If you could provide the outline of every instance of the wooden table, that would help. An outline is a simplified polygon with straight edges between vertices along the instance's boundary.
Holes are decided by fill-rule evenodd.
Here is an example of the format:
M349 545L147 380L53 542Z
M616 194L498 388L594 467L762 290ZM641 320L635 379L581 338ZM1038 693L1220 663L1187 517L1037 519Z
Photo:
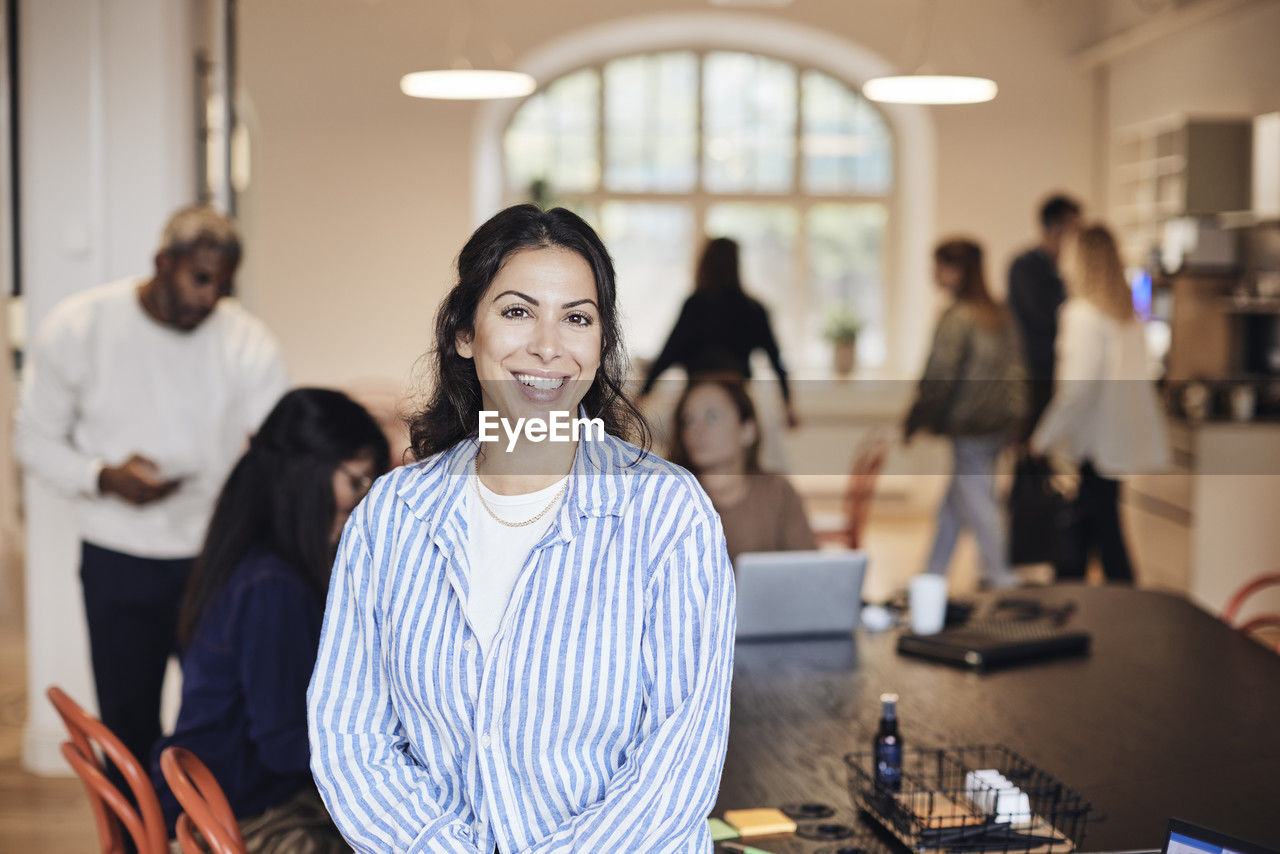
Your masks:
M874 634L859 630L853 639L738 644L730 737L716 815L727 809L816 801L837 808L834 820L859 827L858 848L881 849L856 818L846 784L843 754L870 748L879 713L878 695L886 691L898 692L902 738L908 746L946 747L986 743L1004 744L1084 795L1095 807L1081 851L1159 848L1168 818L1176 816L1273 847L1280 847L1280 657L1181 598L1149 591L1064 585L1016 593L1051 605L1074 601L1079 607L1068 624L1093 633L1091 655L978 674L896 654L896 632ZM833 844L775 837L759 844L779 854L820 851Z

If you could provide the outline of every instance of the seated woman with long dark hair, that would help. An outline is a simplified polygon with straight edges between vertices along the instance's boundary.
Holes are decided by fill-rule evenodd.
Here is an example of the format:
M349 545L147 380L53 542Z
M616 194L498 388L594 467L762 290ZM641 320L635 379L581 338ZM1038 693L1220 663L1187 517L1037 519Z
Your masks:
M746 552L808 550L818 548L800 497L785 476L764 471L760 465L760 434L754 406L742 380L732 377L716 377L691 381L676 406L676 426L669 459L694 473L720 515L731 560Z
M310 774L305 692L315 662L331 568L345 521L377 476L388 469L388 444L379 426L365 410L339 391L297 388L283 397L266 419L223 486L202 552L194 565L178 621L184 674L181 708L175 732L155 745L152 775L171 830L180 809L159 771L158 754L171 744L185 747L203 760L217 778L240 822L250 852L315 852L347 850L315 793Z

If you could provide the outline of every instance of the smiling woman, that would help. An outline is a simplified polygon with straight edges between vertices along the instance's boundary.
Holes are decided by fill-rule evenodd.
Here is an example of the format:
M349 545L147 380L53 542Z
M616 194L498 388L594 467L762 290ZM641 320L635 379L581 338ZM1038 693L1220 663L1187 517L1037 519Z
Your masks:
M313 772L326 804L348 840L360 851L521 852L584 851L706 852L712 845L705 818L715 802L726 743L735 620L733 581L720 520L692 474L646 453L644 421L621 391L624 359L612 262L595 232L573 212L523 205L504 210L476 231L458 257L459 280L437 314L434 395L411 425L418 460L376 483L346 526L330 592L321 649L309 696ZM565 442L541 441L523 429L509 443L479 442L482 412L513 423L557 423L572 411L600 420L606 432L585 431Z

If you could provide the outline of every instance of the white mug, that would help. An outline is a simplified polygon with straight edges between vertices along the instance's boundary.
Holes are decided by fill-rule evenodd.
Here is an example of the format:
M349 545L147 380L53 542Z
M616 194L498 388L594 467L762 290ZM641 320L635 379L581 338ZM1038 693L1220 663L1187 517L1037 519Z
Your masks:
M909 607L912 632L922 635L936 634L944 627L947 604L947 581L945 576L929 573L923 573L912 578L909 584Z
M1230 401L1233 418L1237 421L1248 421L1253 418L1256 404L1256 395L1253 386L1241 384L1233 388L1230 393Z

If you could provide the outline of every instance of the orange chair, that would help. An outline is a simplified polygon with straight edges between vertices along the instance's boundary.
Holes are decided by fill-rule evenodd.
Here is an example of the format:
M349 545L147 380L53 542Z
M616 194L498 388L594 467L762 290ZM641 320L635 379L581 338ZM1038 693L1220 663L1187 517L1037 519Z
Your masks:
M1280 573L1260 575L1243 585L1230 599L1222 614L1222 619L1228 624L1247 634L1261 628L1280 628L1280 614L1264 614L1253 617L1236 626L1237 619L1246 599L1258 591L1271 586L1280 586ZM1275 651L1280 655L1280 639L1275 645Z
M198 831L213 854L246 854L246 848L237 821L221 787L206 765L194 754L184 748L171 746L163 751L160 758L161 770L172 791L184 810L177 823L177 837L183 854L204 854L205 849L198 845L194 831Z
M71 739L60 746L62 753L84 784L93 810L103 854L123 854L125 848L121 825L129 833L139 854L168 854L168 841L164 819L152 782L139 762L110 729L83 709L57 686L49 686L46 695L67 727ZM110 760L124 777L132 792L136 807L107 776L105 764L99 757L98 749Z
M853 549L861 548L861 537L870 508L876 482L890 447L889 439L880 434L873 434L859 443L855 450L854 461L847 484L843 500L845 523L843 528L814 531L818 542L836 544Z

